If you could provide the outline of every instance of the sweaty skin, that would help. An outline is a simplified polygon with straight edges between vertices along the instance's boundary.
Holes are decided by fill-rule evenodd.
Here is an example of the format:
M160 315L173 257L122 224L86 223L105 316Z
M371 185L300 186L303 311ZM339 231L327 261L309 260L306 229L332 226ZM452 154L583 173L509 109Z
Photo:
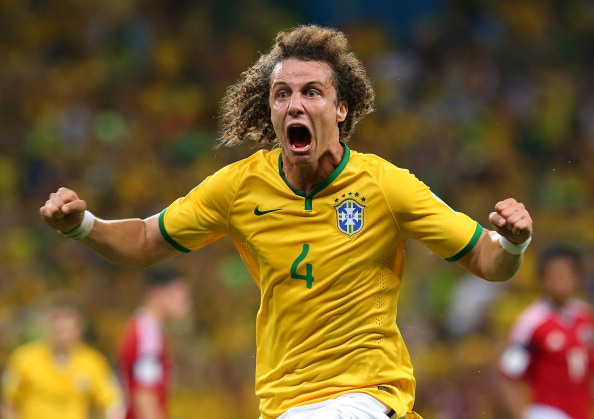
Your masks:
M285 175L289 183L306 194L316 185L325 179L339 164L343 155L343 148L340 144L338 123L344 121L348 111L346 101L338 102L337 95L329 65L323 62L310 61L291 58L278 64L272 73L270 97L271 119L281 145ZM289 136L289 126L305 126L311 135L311 139L307 145L298 147L291 143Z

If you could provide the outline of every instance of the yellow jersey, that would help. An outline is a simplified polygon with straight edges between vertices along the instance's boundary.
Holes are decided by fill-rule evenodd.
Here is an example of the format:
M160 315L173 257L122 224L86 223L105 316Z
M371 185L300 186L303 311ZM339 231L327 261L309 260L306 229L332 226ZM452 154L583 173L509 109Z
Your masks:
M91 405L103 411L122 407L119 387L106 359L96 350L84 344L77 345L72 351L68 360L62 365L57 363L50 345L40 341L24 345L16 349L10 357L2 377L2 390L3 400L17 408L20 419L88 419Z
M331 175L306 195L289 185L283 174L280 150L259 151L248 158L225 167L206 179L186 196L174 202L160 214L159 223L162 235L178 250L186 252L197 249L223 236L229 236L261 291L261 303L256 321L257 344L256 385L262 419L276 418L290 408L322 401L350 392L366 392L394 409L400 418L413 409L415 382L409 356L396 323L397 303L404 266L404 249L407 239L418 239L441 257L453 262L470 251L482 233L482 227L467 216L453 210L432 194L429 188L410 173L374 155L358 153L344 146L344 157Z

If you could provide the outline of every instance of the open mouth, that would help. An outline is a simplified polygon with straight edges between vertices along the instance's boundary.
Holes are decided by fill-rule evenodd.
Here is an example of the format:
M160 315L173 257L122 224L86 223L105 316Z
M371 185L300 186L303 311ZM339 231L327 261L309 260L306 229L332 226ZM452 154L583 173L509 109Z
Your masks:
M306 126L300 125L293 125L288 127L288 135L289 145L292 150L297 151L303 151L308 150L311 146L312 136L309 130Z

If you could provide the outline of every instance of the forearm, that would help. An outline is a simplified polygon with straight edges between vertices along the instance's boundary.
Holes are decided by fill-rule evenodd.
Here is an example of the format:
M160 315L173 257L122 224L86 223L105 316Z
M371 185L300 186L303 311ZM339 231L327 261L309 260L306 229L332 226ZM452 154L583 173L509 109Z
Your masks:
M112 407L105 410L103 417L106 419L124 419L125 415L125 409L121 406L115 406L117 407Z
M504 281L512 277L517 271L523 260L523 253L530 242L532 234L532 220L524 205L512 198L508 198L495 204L494 211L489 214L489 219L495 231L484 230L477 244L466 256L459 260L459 264L474 274L489 281Z
M175 251L159 234L157 217L156 215L145 220L137 219L132 219L108 221L96 218L91 233L87 236L81 242L112 263L124 267L145 267L164 260L173 255Z
M4 419L19 419L19 415L17 410L13 405L3 402L1 405L1 410L2 416L0 416Z
M158 214L144 220L138 219L132 219L109 221L99 219L95 217L88 211L86 202L80 199L74 191L62 187L56 192L51 194L45 205L40 208L40 214L48 225L71 239L79 240L87 246L109 261L117 265L131 267L145 267L164 260L174 255L177 251L162 237L158 223Z
M490 281L504 281L512 277L517 271L523 260L523 254L515 255L510 253L504 249L499 242L499 236L497 232L485 230L475 247L468 255L461 259L459 263L475 275Z
M142 389L138 389L132 395L132 401L137 419L166 419L167 417L158 401L157 395L154 390Z
M504 405L509 412L511 418L516 419L522 419L524 411L526 407L526 389L524 384L522 383L506 379L502 379L500 386L500 392L502 399Z

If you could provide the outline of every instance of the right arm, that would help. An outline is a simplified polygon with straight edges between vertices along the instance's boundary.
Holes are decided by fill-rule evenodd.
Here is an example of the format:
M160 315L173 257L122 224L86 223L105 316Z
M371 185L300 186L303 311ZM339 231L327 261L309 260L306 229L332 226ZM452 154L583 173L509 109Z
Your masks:
M159 402L157 394L155 390L148 388L136 388L131 395L131 402L134 408L137 419L166 419L166 415Z
M6 402L3 402L1 406L1 413L2 413L1 417L4 419L19 419L18 411L17 410L13 405Z
M528 385L522 380L530 363L531 356L525 348L519 345L510 344L503 352L499 360L499 371L500 375L499 386L499 391L504 405L508 410L512 419L522 419L523 413L527 406L529 398L528 391Z
M501 378L500 383L500 392L503 403L510 415L510 418L517 419L523 419L523 413L527 406L527 385L523 382L506 378Z
M158 214L145 219L131 219L107 221L96 218L91 233L80 241L109 261L119 266L136 267L146 267L162 261L171 257L178 253L162 236L159 229ZM60 188L56 193L52 193L44 206L40 208L40 214L48 225L58 231L65 232L72 230L80 225L87 206L85 201L80 199L74 191L66 188Z
M18 350L13 353L9 357L4 371L2 371L0 385L1 389L0 412L0 417L4 419L19 419L21 416L19 410L19 405L18 400L24 398L23 389L23 378L24 374L22 357L18 355Z

